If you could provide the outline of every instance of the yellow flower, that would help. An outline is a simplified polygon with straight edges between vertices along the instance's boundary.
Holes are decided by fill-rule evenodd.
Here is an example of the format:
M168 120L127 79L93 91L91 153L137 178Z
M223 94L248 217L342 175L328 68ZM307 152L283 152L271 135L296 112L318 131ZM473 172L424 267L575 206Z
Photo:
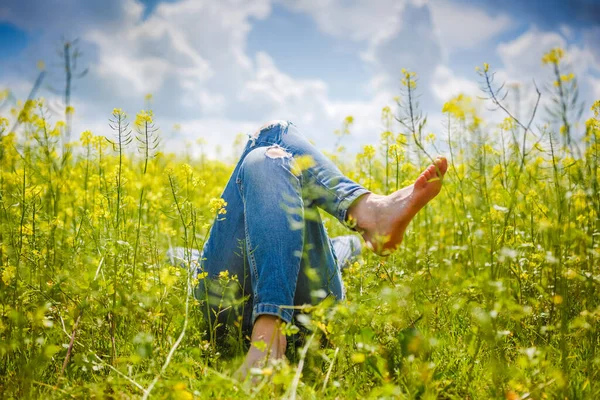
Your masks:
M211 212L213 213L222 214L226 214L226 209L227 203L224 199L220 198L212 198L209 202L209 207Z
M2 273L2 279L5 284L6 285L10 285L15 277L16 275L16 267L11 265L7 265L4 269Z
M403 68L401 71L402 77L401 82L403 86L411 90L412 90L416 89L417 85L416 84L416 74L415 72L411 72Z
M564 50L560 48L554 48L549 51L543 55L542 59L542 63L545 64L558 64L560 61L564 56Z
M386 126L389 126L390 125L392 121L393 115L391 108L388 106L384 106L386 107L383 107L381 116L382 120Z
M224 271L219 272L219 277L218 275L219 280L225 281L229 281L229 272L228 270L224 270Z
M596 100L598 101L595 101L591 108L591 109L593 112L596 119L600 118L600 100Z
M488 72L489 70L490 65L487 63L483 63L483 68L483 72ZM482 71L482 69L478 66L476 66L475 69L478 72Z
M371 145L365 145L363 148L364 156L370 159L374 157L376 153L375 147Z
M191 166L189 164L185 163L179 166L179 171L184 177L188 177L193 175L193 170Z
M560 129L560 133L564 135L565 133L566 135L567 127L565 125L561 125L559 131Z
M175 384L173 387L172 395L174 399L181 400L191 400L194 398L193 394L186 389L186 384L182 382Z
M92 141L93 135L91 131L87 130L81 133L80 140L83 146L88 146Z
M7 118L1 117L0 118L0 133L4 132L5 130L8 126L9 122Z
M152 111L141 110L136 116L135 122L135 126L139 128L142 128L153 123L153 116Z
M464 106L465 101L465 97L463 94L459 94L459 95L452 99L448 101L443 105L442 112L451 115L460 120L465 120L466 116Z
M11 92L7 89L3 89L5 90L0 90L0 101L2 101L8 97L10 93Z
M389 141L389 139L393 138L393 133L390 131L384 131L381 135L381 137L382 141L387 142Z
M501 129L505 131L510 131L514 129L515 127L515 123L513 119L514 118L508 117L507 116L499 126L500 128Z

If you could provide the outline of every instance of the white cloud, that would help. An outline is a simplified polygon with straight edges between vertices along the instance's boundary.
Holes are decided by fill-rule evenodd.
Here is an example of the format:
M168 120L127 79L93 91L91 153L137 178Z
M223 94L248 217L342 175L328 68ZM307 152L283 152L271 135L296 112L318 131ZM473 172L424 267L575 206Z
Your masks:
M497 52L502 62L507 75L513 78L530 79L539 75L542 68L542 64L541 59L543 54L556 47L566 48L566 41L560 34L553 32L541 32L537 28L533 27L520 36L510 42L500 43L497 47Z
M590 73L600 70L600 65L596 63L591 49L586 45L582 46L574 44L569 44L563 36L558 33L541 31L533 27L512 41L498 45L497 52L503 64L500 76L511 81L524 82L535 79L539 85L554 79L551 66L544 66L541 60L543 55L553 48L561 48L566 50L565 58L561 62L561 73L574 72L580 81L585 82L589 79Z
M561 62L561 74L574 72L578 80L579 100L583 102L585 112L583 118L589 114L589 106L595 95L598 79L594 78L594 73L600 70L592 52L588 45L570 44L560 33L539 31L536 27L532 27L526 32L509 42L498 45L497 50L503 64L497 71L496 78L497 86L504 81L511 90L509 96L505 102L509 109L525 118L532 110L537 97L533 83L535 82L542 94L536 120L552 120L551 116L547 115L545 109L555 107L552 101L554 89L552 83L555 79L552 67L547 65L543 65L541 60L543 55L553 48L559 47L565 50L565 57ZM576 116L572 113L571 120Z
M592 28L586 29L583 34L584 42L594 56L596 64L600 64L600 27L597 26Z
M440 60L441 52L439 41L436 34L427 0L380 0L368 1L320 0L283 0L284 4L297 11L305 12L312 17L321 31L336 37L364 43L365 49L360 55L377 79L371 81L369 86L379 88L394 86L394 90L398 89L396 84L402 67L417 71L426 81Z
M436 66L442 61L442 51L438 39L435 34L430 10L427 5L416 5L412 3L407 3L400 13L396 15L398 22L394 30L389 30L380 35L372 37L362 57L370 65L378 79L372 82L377 84L379 89L385 89L398 92L400 88L400 73L403 68L417 73L421 82L428 84ZM428 93L424 92L423 103L429 103Z
M600 79L598 78L590 77L590 81L593 95L593 99L591 100L600 100Z
M435 70L432 79L431 88L437 100L441 103L443 103L461 93L470 96L476 96L481 94L478 84L472 80L458 76L448 67L444 65L438 65Z
M371 40L382 35L387 36L400 28L398 17L408 0L391 0L355 1L350 2L342 0L283 0L284 4L295 10L305 12L311 15L314 19L321 31L334 36L356 40Z
M510 28L513 25L509 16L502 13L495 15L489 15L483 10L464 3L452 4L451 2L443 0L433 0L429 2L433 23L438 33L442 47L447 51L451 51L457 49L462 49L473 48L484 43Z
M265 18L271 10L268 0L245 2L233 0L219 2L186 0L176 3L161 3L147 19L143 21L140 14L130 14L127 23L117 30L92 29L82 36L97 47L97 61L91 69L91 81L101 82L106 92L119 94L121 98L140 99L147 93L155 94L157 111L184 114L185 110L207 116L224 114L227 104L227 96L252 76L252 65L245 53L245 39L250 28L249 18Z
M329 97L327 84L321 80L296 79L280 71L270 56L265 53L257 54L255 77L245 84L240 93L240 99L246 107L252 110L268 110L264 120L277 119L287 119L292 121L311 139L315 140L320 147L331 148L334 141L333 131L341 125L341 121L348 115L352 115L355 120L353 127L355 142L350 144L349 148L356 149L370 141L383 130L379 121L379 117L382 107L391 102L393 95L388 91L381 91L370 99L363 101L343 101L333 100Z
M238 98L247 106L257 110L269 110L266 119L277 118L278 115L287 114L289 118L301 118L306 122L313 122L316 111L327 112L327 85L321 80L297 80L279 71L275 65L273 60L267 53L259 52L256 58L256 68L254 77L245 83Z
M73 136L78 136L80 128L91 128L97 133L107 133L106 119L113 107L121 107L132 114L143 107L143 96L150 91L154 96L154 107L159 126L168 127L180 122L182 131L167 140L168 149L179 150L187 147L185 143L203 135L208 142L207 152L214 154L216 145L227 151L238 132L250 133L268 119L290 119L321 147L330 148L335 140L332 132L348 114L355 117L350 149L358 149L362 144L375 142L383 128L379 119L382 106L393 104L392 97L399 92L400 68L415 70L420 78L421 107L428 113L459 92L479 95L476 83L460 75L444 57L444 45L452 50L481 46L512 27L505 15L490 15L474 7L433 0L380 0L371 2L332 0L279 0L289 8L309 14L322 32L343 40L350 40L364 45L363 58L372 78L364 83L368 96L361 100L347 101L333 100L326 81L295 77L279 69L273 57L268 53L249 54L245 45L254 20L268 18L273 0L182 0L176 3L160 3L145 20L143 6L136 0L107 0L105 14L99 14L97 4L79 3L69 8L60 24L49 25L50 32L57 33L66 25L83 40L81 46L88 56L84 66L91 67L88 76L77 83L74 100L77 118ZM557 33L540 32L533 28L520 37L498 47L498 54L503 62L497 77L511 81L539 77L541 53L551 47L568 45L565 38ZM27 2L10 1L0 6L0 20L6 19L31 32L43 25L42 20L65 1L50 0L27 17ZM585 46L569 46L571 64L586 77L598 64L594 60L594 47L589 44ZM45 33L32 49L49 48L50 40ZM598 79L581 78L589 88L598 88ZM439 120L437 110L430 119Z

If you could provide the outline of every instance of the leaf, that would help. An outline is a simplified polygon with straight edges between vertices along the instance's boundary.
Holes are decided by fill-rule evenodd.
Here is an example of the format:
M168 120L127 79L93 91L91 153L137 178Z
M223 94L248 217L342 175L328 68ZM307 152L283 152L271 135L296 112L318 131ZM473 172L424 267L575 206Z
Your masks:
M45 357L50 359L51 358L59 351L60 351L61 347L56 345L49 345L45 347L44 351L44 355Z

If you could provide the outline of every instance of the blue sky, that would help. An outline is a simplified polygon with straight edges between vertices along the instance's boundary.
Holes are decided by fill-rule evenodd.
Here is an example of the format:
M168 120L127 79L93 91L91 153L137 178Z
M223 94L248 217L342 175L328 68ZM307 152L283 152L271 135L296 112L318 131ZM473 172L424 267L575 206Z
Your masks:
M432 133L443 129L441 111L443 103L459 93L479 96L475 66L488 61L503 81L523 85L523 112L531 103L531 79L542 82L550 77L539 61L542 54L554 46L565 47L569 55L566 66L578 75L583 99L588 103L600 97L600 1L584 0L502 0L378 0L374 1L346 0L111 0L82 2L74 0L4 0L0 5L0 88L11 88L16 98L25 98L36 76L36 61L45 60L49 74L40 94L47 98L53 109L61 110L61 99L53 90L65 85L57 54L62 38L80 38L81 66L89 69L89 73L75 84L73 101L75 108L74 136L89 128L96 134L109 134L107 120L113 107L121 107L132 115L144 107L144 95L151 92L157 121L162 128L167 150L198 152L197 139L203 137L212 156L220 146L223 154L231 154L231 144L238 133L248 134L269 119L290 119L322 148L331 148L335 140L333 133L347 114L356 117L349 149L356 150L366 143L375 143L381 130L380 112L399 92L399 71L404 67L419 73L420 104L429 117ZM496 118L482 107L487 118Z

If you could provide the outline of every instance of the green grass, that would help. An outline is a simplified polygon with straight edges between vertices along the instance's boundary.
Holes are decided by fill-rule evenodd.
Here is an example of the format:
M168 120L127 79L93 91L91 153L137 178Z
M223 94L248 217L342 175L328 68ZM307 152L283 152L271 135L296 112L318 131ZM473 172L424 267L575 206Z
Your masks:
M139 114L133 134L141 138L141 153L134 152L123 111L115 110L112 120L116 130L112 146L106 139L84 131L79 142L62 145L66 124L49 122L43 101L31 101L11 115L21 122L16 134L6 120L1 122L0 229L0 398L126 398L148 396L159 398L403 398L440 399L597 398L600 394L600 311L598 291L600 283L600 102L593 105L594 117L578 125L573 98L577 90L574 78L562 75L559 52L553 52L543 59L555 71L557 80L544 95L554 99L553 117L544 125L509 118L500 124L482 122L476 102L461 95L444 106L448 127L434 139L411 99L417 90L413 75L406 71L398 109L384 108L382 123L389 128L353 159L342 147L329 156L352 178L376 192L389 192L412 182L440 145L451 155L442 193L413 220L400 250L383 259L364 251L362 258L344 271L348 300L315 306L304 320L305 342L289 350L290 360L256 371L255 381L240 384L230 377L244 355L244 343L233 330L225 347L216 347L212 327L202 318L201 304L190 295L193 284L184 269L167 265L164 253L169 246L201 247L219 206L218 199L234 165L218 161L186 159L157 152L151 115ZM503 108L486 64L479 72L491 105ZM329 216L325 223L332 236L349 233ZM352 118L347 118L337 144L351 139ZM392 133L395 116L401 132Z

